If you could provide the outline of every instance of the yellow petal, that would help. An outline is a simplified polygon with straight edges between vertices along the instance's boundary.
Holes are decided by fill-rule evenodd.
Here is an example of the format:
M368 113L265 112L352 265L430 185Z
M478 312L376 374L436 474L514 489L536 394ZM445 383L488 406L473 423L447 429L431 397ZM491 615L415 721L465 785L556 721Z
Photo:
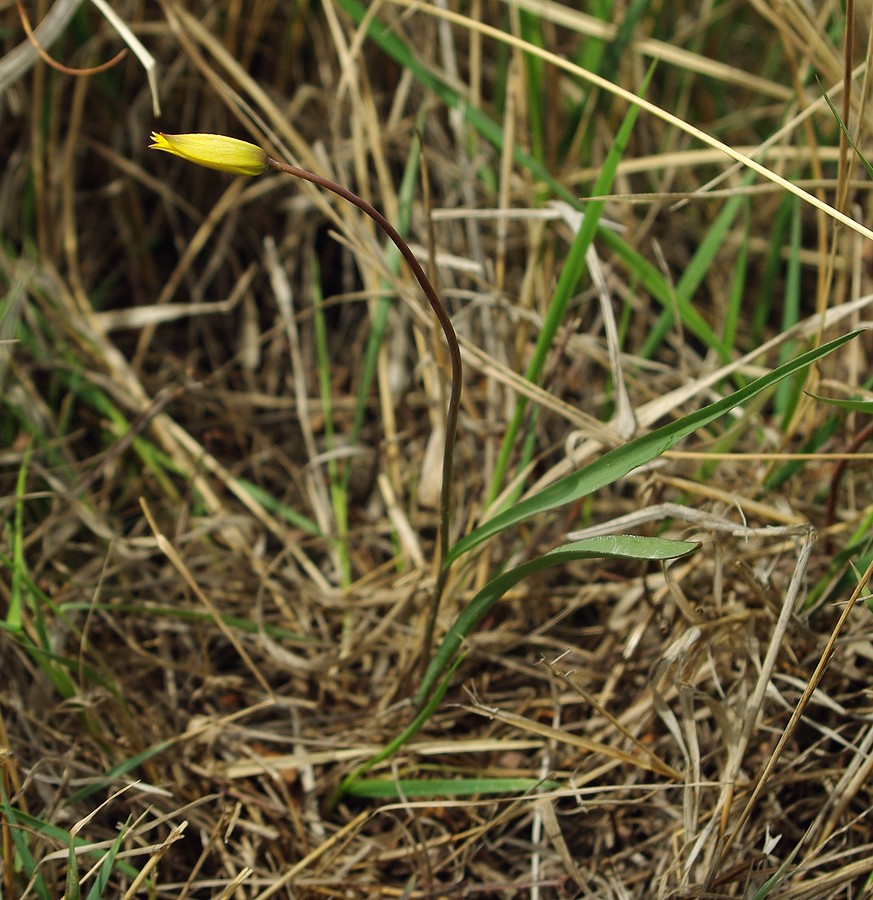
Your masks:
M212 169L237 174L254 176L262 174L267 169L267 158L265 152L254 144L227 136L214 134L168 134L152 131L150 148L167 152L193 163Z

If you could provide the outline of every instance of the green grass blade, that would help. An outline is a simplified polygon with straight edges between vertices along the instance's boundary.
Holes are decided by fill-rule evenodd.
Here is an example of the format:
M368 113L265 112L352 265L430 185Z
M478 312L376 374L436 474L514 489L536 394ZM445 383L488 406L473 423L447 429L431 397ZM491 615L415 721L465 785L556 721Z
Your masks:
M616 79L627 48L633 39L638 24L650 5L651 0L630 0L619 24L614 38L608 45L601 69L599 73L608 80L612 81ZM616 15L613 9L612 15Z
M26 833L18 821L17 812L10 804L3 779L0 779L0 792L5 816L14 847L17 860L40 900L50 900L50 895L43 876L38 870L38 865L32 854L28 845ZM6 860L5 865L10 866L14 865L14 860Z
M524 377L532 383L538 383L555 337L565 317L568 305L586 268L586 254L598 230L600 217L605 205L604 201L592 201L586 205L581 225L569 250L554 293L550 300L542 328L538 336L532 357ZM593 189L595 196L608 194L635 123L640 108L633 106L627 112L601 169ZM520 395L516 400L513 416L503 437L487 502L491 504L500 492L512 452L527 409L528 398ZM643 86L644 92L654 72L654 66L649 71Z
M603 558L646 560L664 560L676 558L692 552L700 545L695 543L629 535L611 535L574 542L557 548L535 559L501 574L484 586L467 605L445 637L430 663L416 695L416 703L422 703L465 639L493 606L509 589L536 572L582 559Z
M588 70L609 77L601 67L607 51L607 44L604 38L592 36L581 43L577 56L577 61L580 66ZM587 14L606 23L611 22L614 12L614 0L590 0L587 4Z
M814 610L832 600L836 600L851 592L857 582L856 573L865 571L873 558L873 508L868 508L854 532L842 550L833 557L825 573L812 588L804 605L804 610ZM864 602L873 613L873 599L867 598Z
M6 624L14 633L20 633L23 628L23 597L22 584L25 572L25 564L23 552L23 542L24 528L23 524L24 504L24 496L26 492L26 480L29 467L30 446L23 455L16 483L16 498L14 512L14 522L12 539L11 582L9 603L6 618Z
M646 359L651 357L672 325L674 308L678 313L684 328L692 333L709 347L717 351L722 362L728 362L730 358L728 346L721 341L707 322L695 309L692 302L694 294L710 269L744 204L744 198L738 194L726 202L700 243L677 283L670 301L640 352ZM658 293L651 292L656 299L662 299ZM748 176L745 181L751 183L754 176Z
M531 793L539 789L549 791L560 789L561 785L557 781L518 777L512 778L404 779L394 780L378 779L362 780L351 786L346 793L351 796L370 799L399 800L404 798L413 799L425 799L443 797L466 797L477 795L510 794L518 795Z
M820 90L831 112L849 143L860 159L866 170L868 175L873 179L873 167L858 147L848 130L840 115L823 86L817 75L816 80Z
M66 873L65 894L65 900L80 900L81 896L79 873L77 859L73 842L71 841L68 852Z
M564 163L571 155L575 159L590 159L594 133L595 129L590 127L596 105L600 95L599 90L585 91L583 97L569 108L558 149L558 158ZM608 77L602 69L607 47L605 40L594 36L590 36L582 42L574 57L574 61L583 69ZM613 5L612 0L591 0L587 5L587 14L606 23L612 21Z
M824 421L799 448L799 452L803 454L821 452L822 449L838 430L842 421L842 417L835 414ZM796 473L809 464L808 460L802 458L788 460L766 476L763 483L767 490L777 490L791 479Z
M118 441L126 439L133 424L101 389L87 382L81 382L75 374L66 379L72 394L93 408L108 420L108 430ZM156 479L168 497L179 502L181 498L176 487L170 478L170 474L183 474L172 459L143 435L137 435L131 442L130 449L137 454L144 466Z
M672 321L671 317L674 309L679 308L686 329L698 337L709 346L716 346L720 343L709 325L696 311L690 303L677 297L676 290L667 283L664 277L656 268L622 240L620 236L609 230L600 229L599 238L621 261L630 273L648 293L664 307L665 313L656 325L657 339L653 337L647 341L644 349L657 346L662 340Z
M333 415L333 402L331 378L331 361L328 347L327 328L324 312L319 265L314 257L311 261L312 271L313 321L319 386L323 413L326 448L329 454L336 449ZM328 483L336 531L335 537L332 542L337 553L341 586L345 589L352 581L352 564L349 556L348 537L348 498L335 456L330 455L327 462Z
M781 302L782 316L781 324L783 332L790 330L800 319L801 283L802 215L802 205L798 199L793 198L788 247L788 258L785 277L785 286ZM799 385L787 380L778 386L775 399L775 408L781 417L783 430L788 425L800 396ZM785 343L780 350L780 362L787 360L795 351L796 345L794 341Z
M867 414L873 414L873 400L868 400L851 398L847 399L832 398L810 393L809 395L815 399L827 404L852 412Z
M130 772L146 761L168 750L176 744L176 740L167 740L158 743L116 765L106 772L103 777L95 780L95 782L80 789L70 799L70 803L74 804L110 786L112 781Z
M216 618L212 613L193 609L168 606L116 603L96 603L79 601L60 604L59 610L63 613L85 611L104 611L112 616L131 615L147 617L161 617L183 621L214 623ZM228 627L247 634L265 634L271 638L302 644L316 644L317 639L299 634L283 627L246 618L222 614L219 620Z
M69 831L58 826L43 821L37 817L13 808L6 803L4 794L4 814L14 830L19 832L23 829L29 832L39 835L42 839L65 845L72 843L75 847L85 847L93 842L85 838L71 835ZM132 880L138 875L138 870L123 860L119 860L116 868ZM92 856L97 856L98 850L88 850L87 853ZM2 784L0 784L0 791L2 791Z
M37 589L29 575L23 555L23 493L18 493L15 515L15 531L13 535L13 559L0 555L0 565L10 569L12 576L10 610L5 621L0 621L0 629L8 631L15 636L21 646L27 651L64 699L69 699L77 694L76 683L70 678L65 669L76 670L76 664L56 654L51 648L51 638L43 614L43 604L55 612L55 607L45 595ZM23 625L25 599L31 615L31 620L37 641L33 639ZM23 487L22 474L27 470L23 464L19 471L18 490Z
M107 852L96 875L94 883L88 893L86 900L100 900L103 894L115 865L116 859L120 851L123 840L127 831L127 825L120 827L118 835Z
M781 863L774 874L760 887L752 897L751 900L766 900L774 889L778 887L785 877L786 874L792 865L802 845L798 843Z
M824 344L783 365L715 403L609 451L588 466L562 479L484 523L454 545L448 553L448 561L452 562L485 540L535 515L576 500L626 475L634 469L651 461L686 437L730 410L836 350L862 332L861 328Z
M742 236L733 269L731 285L721 338L722 346L726 348L735 347L738 325L742 312L743 300L747 292L746 280L748 268L749 246L751 234L751 219L749 203L747 199L742 205L742 221L741 232Z
M545 90L545 65L541 58L526 53L523 58L525 73L525 86L527 94L528 135L533 157L541 163L544 163L545 135L545 113L548 108ZM519 15L522 39L534 46L541 48L545 46L540 18L527 10L520 10Z
M103 688L118 696L117 689L94 668L77 660L73 660L58 654L51 650L34 643L27 634L17 634L18 643L34 660L64 699L69 699L77 694L76 684L67 674L67 670L84 677L89 683ZM6 623L0 623L0 630L7 631Z
M242 478L236 478L235 482L239 488L250 496L268 512L291 525L311 535L318 537L323 536L317 524L293 508L286 505L274 497L270 493L254 483Z
M781 201L769 231L769 243L763 270L759 278L758 289L753 301L751 319L750 340L753 346L762 342L765 330L769 322L775 321L777 313L774 307L779 292L777 287L783 268L782 251L786 243L793 209L793 197L785 196Z
M333 808L340 798L368 771L375 765L391 756L413 737L424 725L435 711L449 686L453 675L464 656L460 656L454 662L442 681L409 725L380 751L344 778L328 803L328 808Z

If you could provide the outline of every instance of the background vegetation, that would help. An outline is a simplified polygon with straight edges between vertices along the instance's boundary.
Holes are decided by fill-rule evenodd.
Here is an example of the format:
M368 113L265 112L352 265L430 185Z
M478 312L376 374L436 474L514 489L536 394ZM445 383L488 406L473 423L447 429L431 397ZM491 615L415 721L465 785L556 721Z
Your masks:
M388 214L432 271L462 339L465 374L453 493L452 540L631 440L671 425L864 322L871 300L869 181L821 94L827 90L862 152L867 145L866 12L834 2L605 0L566 5L549 0L152 2L86 3L25 4L44 61L16 4L1 5L0 114L5 163L0 174L0 613L1 889L7 897L622 897L866 897L872 867L870 613L856 601L871 554L870 339L864 334L759 393L645 464L482 542L457 559L436 627L438 641L489 579L570 540L620 532L700 543L696 553L671 562L570 561L517 582L466 632L463 657L420 730L356 781L348 778L409 726L428 653L423 637L432 602L448 355L428 307L391 245L355 207L277 172L249 180L198 168L147 149L149 131L231 133L351 187Z

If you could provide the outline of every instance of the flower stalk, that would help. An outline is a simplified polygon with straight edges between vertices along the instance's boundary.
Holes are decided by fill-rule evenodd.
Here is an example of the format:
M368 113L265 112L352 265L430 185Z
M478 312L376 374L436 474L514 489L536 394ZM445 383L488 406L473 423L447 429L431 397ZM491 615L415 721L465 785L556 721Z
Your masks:
M435 626L450 567L447 561L449 542L455 440L459 415L462 383L462 363L459 343L450 318L438 294L406 242L389 220L371 204L347 188L323 176L270 157L257 145L222 135L204 134L185 134L173 135L153 131L150 148L160 150L205 167L236 174L255 176L271 169L285 173L309 182L336 195L355 206L372 219L398 249L418 282L444 334L448 348L451 368L450 394L447 406L439 514L439 529L435 561L436 582L433 601L426 625L422 646L422 665L427 666L431 650Z

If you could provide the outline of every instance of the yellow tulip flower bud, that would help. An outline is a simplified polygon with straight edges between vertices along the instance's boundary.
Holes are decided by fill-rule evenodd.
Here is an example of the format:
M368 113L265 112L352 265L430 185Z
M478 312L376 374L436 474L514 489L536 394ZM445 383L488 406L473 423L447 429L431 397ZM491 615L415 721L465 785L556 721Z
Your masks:
M168 134L152 131L150 148L167 152L193 163L212 169L237 174L253 176L262 174L268 168L266 153L259 147L251 143L223 135L198 133L180 134Z

